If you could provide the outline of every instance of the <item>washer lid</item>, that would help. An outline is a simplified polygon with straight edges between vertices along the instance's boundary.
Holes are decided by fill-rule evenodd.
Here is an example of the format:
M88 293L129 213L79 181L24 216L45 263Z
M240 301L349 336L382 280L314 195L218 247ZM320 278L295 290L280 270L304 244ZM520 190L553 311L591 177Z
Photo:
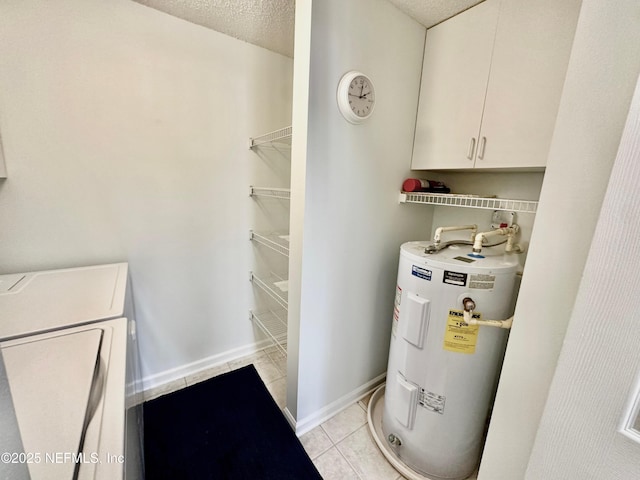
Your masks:
M0 453L8 452L11 453L17 453L24 452L12 398L1 352L0 349ZM26 463L9 463L0 461L0 478L14 480L28 480L30 478Z
M69 479L74 478L75 460L71 455L79 453L84 433L93 413L91 402L99 401L96 395L103 387L96 381L103 333L102 329L97 328L73 333L66 333L36 340L27 339L1 346L2 353L24 452L40 455L40 462L31 462L28 466L32 480L52 478Z
M127 263L120 263L86 267L16 274L0 275L0 340L18 337L78 325L95 321L123 317L127 277Z
M425 248L433 243L426 241L406 242L401 247L401 254L409 257L412 261L427 265L436 266L441 268L463 270L469 272L484 271L488 270L508 272L516 270L519 265L518 256L513 254L505 254L504 245L493 247L483 247L481 257L471 256L473 246L467 245L452 245L436 253L426 253Z

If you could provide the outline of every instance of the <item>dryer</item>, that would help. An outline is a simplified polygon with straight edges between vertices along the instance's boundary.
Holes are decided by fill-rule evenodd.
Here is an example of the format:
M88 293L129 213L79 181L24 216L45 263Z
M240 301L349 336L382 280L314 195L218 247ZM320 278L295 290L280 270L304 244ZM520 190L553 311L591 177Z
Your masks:
M0 413L8 427L6 435L0 435L0 451L11 454L0 463L0 477L14 479L123 479L143 478L141 407L139 368L133 305L126 263L113 264L55 270L0 275Z
M126 317L133 323L133 305L128 282L128 263L117 263L84 267L0 275L0 339L9 339L115 318Z

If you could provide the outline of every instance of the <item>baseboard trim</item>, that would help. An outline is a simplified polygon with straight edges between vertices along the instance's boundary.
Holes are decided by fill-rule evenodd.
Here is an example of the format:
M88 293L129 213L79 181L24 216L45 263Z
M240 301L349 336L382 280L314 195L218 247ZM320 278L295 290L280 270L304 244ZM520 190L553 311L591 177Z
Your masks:
M146 391L150 390L181 378L186 377L207 369L212 368L230 361L233 361L243 357L257 352L272 344L268 338L254 343L228 350L224 352L201 359L197 361L145 377L135 383L141 390Z
M332 417L362 398L374 390L385 381L386 373L384 373L336 400L325 407L297 422L286 409L287 420L295 426L295 431L298 438Z
M295 431L295 426L296 422L294 417L291 413L287 407L283 410L283 413L288 422L294 431Z

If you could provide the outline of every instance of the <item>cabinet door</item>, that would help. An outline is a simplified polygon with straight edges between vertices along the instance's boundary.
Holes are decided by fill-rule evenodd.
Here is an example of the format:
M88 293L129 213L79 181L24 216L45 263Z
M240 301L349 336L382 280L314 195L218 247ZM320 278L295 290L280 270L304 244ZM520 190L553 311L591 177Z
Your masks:
M420 96L416 126L412 164L412 169L433 169L472 168L488 80L500 0L488 0L448 20L427 30Z
M501 7L483 116L480 137L481 143L475 168L544 167L546 163L576 27L581 0L503 0ZM487 141L482 153L483 136Z

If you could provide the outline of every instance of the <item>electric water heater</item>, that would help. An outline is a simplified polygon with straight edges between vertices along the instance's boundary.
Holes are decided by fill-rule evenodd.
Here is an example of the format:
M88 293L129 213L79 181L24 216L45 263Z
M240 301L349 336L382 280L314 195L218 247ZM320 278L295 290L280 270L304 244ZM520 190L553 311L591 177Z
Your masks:
M518 260L516 255L505 253L505 247L485 247L480 254L472 252L471 246L453 245L434 253L428 253L429 242L409 242L401 246L382 421L384 440L400 459L413 470L435 480L458 480L470 476L478 464L487 418L493 400L509 329L499 327L500 322L482 324L483 319L506 319L512 315Z

